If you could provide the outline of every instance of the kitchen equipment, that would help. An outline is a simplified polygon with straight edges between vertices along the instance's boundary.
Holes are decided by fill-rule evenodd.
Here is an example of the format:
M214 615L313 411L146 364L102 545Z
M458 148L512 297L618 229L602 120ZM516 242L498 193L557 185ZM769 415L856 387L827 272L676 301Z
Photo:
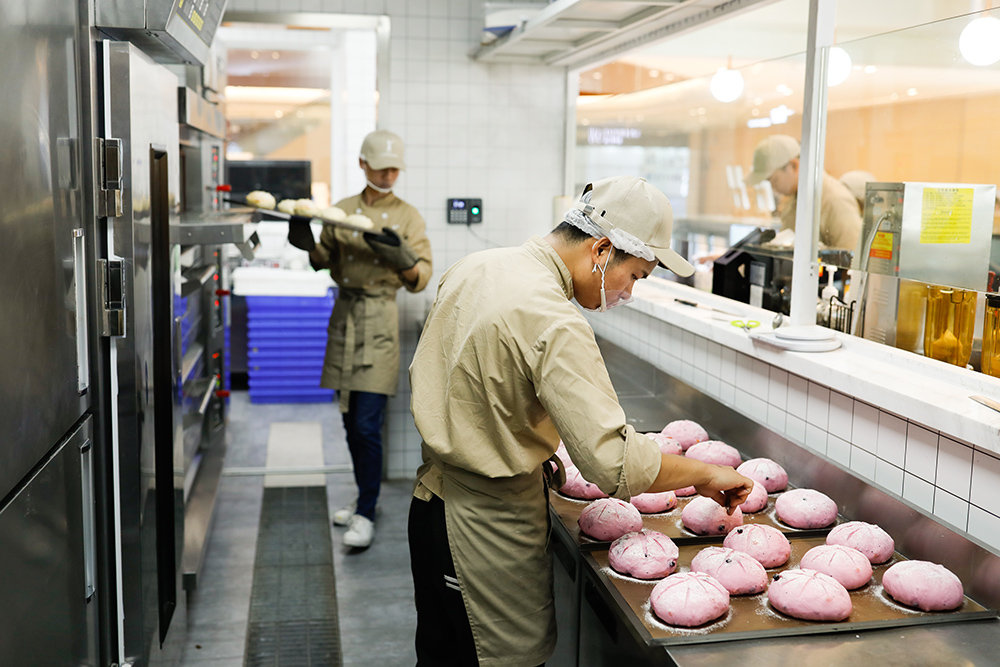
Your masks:
M924 352L925 356L963 367L967 365L970 359L975 325L976 299L977 295L975 291L930 285L927 289L927 306L924 335Z
M276 220L282 220L290 222L303 222L308 223L315 220L326 226L338 227L356 232L378 232L377 228L370 229L347 223L348 222L333 220L320 215L309 217L290 214L275 210L254 207L244 201L229 197L224 197L223 200L229 203L247 207L253 210L254 214L261 217L269 217Z
M756 342L764 343L787 351L804 352L823 352L835 350L841 347L841 341L833 330L815 325L804 325L806 326L786 327L774 331L748 332L750 337Z
M1000 377L1000 294L991 293L986 295L986 300L983 331L982 354L981 369L983 373L996 377Z

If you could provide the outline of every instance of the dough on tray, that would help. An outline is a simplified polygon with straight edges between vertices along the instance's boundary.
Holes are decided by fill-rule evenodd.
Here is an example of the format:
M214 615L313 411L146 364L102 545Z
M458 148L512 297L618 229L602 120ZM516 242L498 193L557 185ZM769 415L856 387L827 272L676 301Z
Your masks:
M787 488L788 480L787 472L776 462L768 458L754 458L746 461L739 465L737 471L746 476L761 482L769 494L781 491Z
M831 530L826 539L826 543L830 545L843 545L855 548L866 556L872 564L880 564L889 560L894 555L894 540L887 532L877 525L859 521L851 521L837 526Z
M616 498L604 498L595 501L582 510L578 523L583 533L598 540L614 540L628 533L640 531L643 527L641 515L638 510L632 505Z
M697 495L697 491L694 486L689 486L674 490L675 495L678 497L688 497L692 496Z
M739 452L733 447L721 441L709 440L694 444L686 450L686 456L695 459L700 460L706 463L736 467L740 465L741 458Z
M790 616L804 620L823 621L842 621L849 617L853 609L853 605L847 589L831 576L810 569L789 569L774 575L773 579L768 589L768 600L775 609Z
M677 440L660 432L648 433L642 434L657 443L662 453L674 455L683 455L683 449Z
M801 529L813 529L826 527L835 522L837 517L837 504L830 498L821 492L811 489L795 489L786 492L779 496L775 504L776 512L778 519L790 526Z
M906 605L916 607L925 611L941 611L959 608L964 603L964 591L962 583L955 574L940 564L918 560L910 560L896 563L888 568L882 577L882 585L892 598Z
M294 215L297 203L297 200L291 199L286 199L280 201L277 205L277 210L285 213L290 215Z
M642 513L647 514L653 514L666 512L671 510L677 506L677 498L673 491L658 493L646 493L637 495L632 497L630 502Z
M637 532L628 533L615 540L610 547L608 556L609 564L615 571L641 579L656 579L665 577L676 571L679 549L669 537L657 531L643 529Z
M728 515L725 509L712 499L704 496L699 496L688 503L682 511L681 517L683 526L693 533L700 535L726 535L729 531L743 523L742 512L738 507L732 515Z
M752 513L760 511L764 509L768 506L768 492L761 482L754 480L752 490L747 499L744 503L740 505L740 509L745 513Z
M693 627L705 624L722 616L729 609L729 594L722 584L709 575L698 572L685 572L667 577L654 587L650 595L651 608L656 616L665 623L676 626Z
M737 527L728 534L723 543L725 547L731 548L748 554L760 562L766 568L778 567L788 561L791 549L788 539L777 529L772 526L761 524L748 524Z
M356 213L347 216L344 222L348 224L368 230L374 229L375 226L372 220L366 215Z
M276 202L275 197L271 194L265 191L253 191L247 194L246 199L248 205L263 209L272 210L275 208Z
M321 212L318 206L310 199L300 199L296 201L294 213L297 215L305 217L314 218L319 216Z
M725 547L708 547L698 552L691 562L691 571L705 573L715 578L733 595L755 594L763 591L767 588L768 576L760 562L748 554Z
M869 582L872 576L872 569L871 564L866 556L856 549L842 545L832 545L828 544L814 547L804 554L800 561L800 568L815 570L831 576L849 590L857 589Z
M692 445L710 439L706 430L695 422L690 420L676 420L666 425L661 432L665 435L674 439L679 442L685 451Z
M347 214L343 209L335 206L332 206L325 209L321 212L321 217L330 220L342 222L346 220Z
M594 484L586 480L574 465L564 466L566 477L566 483L560 488L560 492L569 497L586 500L600 499L609 497L601 489Z

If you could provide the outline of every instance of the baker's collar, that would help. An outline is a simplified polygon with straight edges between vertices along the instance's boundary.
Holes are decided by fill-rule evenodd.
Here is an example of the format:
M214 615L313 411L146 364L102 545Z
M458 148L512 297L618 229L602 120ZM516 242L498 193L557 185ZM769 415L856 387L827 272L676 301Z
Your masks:
M366 203L362 192L358 196L361 205L371 208L380 208L389 206L396 202L397 198L394 192L391 192L382 197L381 197L371 204Z
M575 296L571 272L557 252L549 243L539 236L533 236L522 246L552 272L559 282L568 300Z

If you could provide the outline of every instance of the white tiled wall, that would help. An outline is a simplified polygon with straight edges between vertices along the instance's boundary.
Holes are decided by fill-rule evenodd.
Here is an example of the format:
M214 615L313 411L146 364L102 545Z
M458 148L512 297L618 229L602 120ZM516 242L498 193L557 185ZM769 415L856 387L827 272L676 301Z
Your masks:
M872 483L958 529L964 530L1000 554L1000 512L994 494L1000 487L1000 458L952 437L769 364L627 307L612 312L587 316L596 333L796 443L825 456Z
M481 0L229 0L230 10L265 12L310 12L387 15L390 20L390 73L388 82L379 82L381 99L379 126L399 133L406 143L408 170L398 180L395 193L418 208L425 218L434 254L435 278L425 292L415 296L401 291L399 296L402 348L400 392L390 401L387 422L387 472L390 477L411 477L420 461L419 438L408 410L410 397L406 373L415 346L421 320L434 296L436 280L455 260L492 245L518 245L531 236L551 229L552 198L562 194L565 108L565 71L561 68L477 64L467 55L478 42L483 23ZM445 223L445 200L450 197L482 197L484 223L470 229Z

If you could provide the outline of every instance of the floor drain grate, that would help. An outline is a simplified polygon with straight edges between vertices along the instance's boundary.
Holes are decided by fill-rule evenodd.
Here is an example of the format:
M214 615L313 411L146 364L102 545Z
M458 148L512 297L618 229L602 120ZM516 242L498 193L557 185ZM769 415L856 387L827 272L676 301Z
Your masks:
M342 665L326 487L285 487L281 488L265 488L257 547L246 649L246 667L336 667Z

